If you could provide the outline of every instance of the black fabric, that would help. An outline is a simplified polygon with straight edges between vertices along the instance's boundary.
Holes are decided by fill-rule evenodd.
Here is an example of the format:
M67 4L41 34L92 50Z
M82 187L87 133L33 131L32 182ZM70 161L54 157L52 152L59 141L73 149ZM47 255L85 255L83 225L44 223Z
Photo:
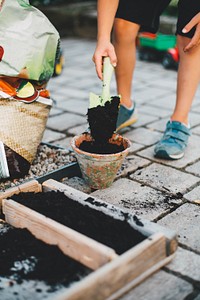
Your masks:
M141 29L147 31L154 33L158 31L159 26L159 22L160 16L165 9L172 0L120 0L119 3L118 9L116 14L116 18L120 18L141 25ZM183 34L182 30L187 23L200 11L200 0L179 0L178 7L178 14L177 29L176 33L180 34L185 36L192 37L195 31L195 28L191 30L188 34Z
M176 33L182 35L182 36L186 36L192 38L194 34L195 30L195 28L192 29L189 33L185 34L182 33L182 30L185 26L196 14L200 12L200 0L179 0L178 6L179 16L178 15L177 29Z

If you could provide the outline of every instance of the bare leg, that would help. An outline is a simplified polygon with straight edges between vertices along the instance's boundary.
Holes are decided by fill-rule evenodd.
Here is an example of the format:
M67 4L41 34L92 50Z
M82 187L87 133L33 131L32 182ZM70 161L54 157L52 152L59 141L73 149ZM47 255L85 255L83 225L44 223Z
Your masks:
M178 40L178 47L180 56L180 60L178 72L177 87L177 92L176 105L173 113L170 120L181 122L188 125L188 116L196 90L200 81L200 46L197 47L187 52L184 52L183 49L189 42L188 38L178 35L177 42Z
M114 26L114 42L113 40L118 61L115 73L116 75L117 91L120 96L121 94L121 104L122 104L129 108L132 104L131 97L131 91L133 75L134 70L135 66L136 56L136 39L140 26L137 24L121 19L115 19Z

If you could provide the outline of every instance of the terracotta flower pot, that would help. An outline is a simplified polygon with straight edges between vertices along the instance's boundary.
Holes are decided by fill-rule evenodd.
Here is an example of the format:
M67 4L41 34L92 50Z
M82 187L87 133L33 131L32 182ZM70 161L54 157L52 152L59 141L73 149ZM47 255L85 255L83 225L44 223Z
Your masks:
M80 135L73 137L71 141L71 146L74 151L82 173L84 179L89 186L94 189L103 189L109 187L113 182L116 176L117 172L120 168L124 159L127 155L129 151L131 143L128 139L121 136L117 134L113 134L112 138L109 141L109 143L119 145L117 146L123 145L124 150L120 152L111 154L100 154L85 152L79 148L83 141L88 141L88 142L93 140L89 133L84 133Z

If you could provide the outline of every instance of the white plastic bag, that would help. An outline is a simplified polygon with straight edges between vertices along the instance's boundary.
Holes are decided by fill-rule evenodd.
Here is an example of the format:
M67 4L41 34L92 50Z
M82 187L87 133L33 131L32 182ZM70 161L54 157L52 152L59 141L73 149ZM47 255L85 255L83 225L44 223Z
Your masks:
M57 31L45 15L37 9L29 4L29 0L0 0L0 75L5 76L25 78L27 79L39 81L48 81L53 73L57 48L59 43L59 35Z

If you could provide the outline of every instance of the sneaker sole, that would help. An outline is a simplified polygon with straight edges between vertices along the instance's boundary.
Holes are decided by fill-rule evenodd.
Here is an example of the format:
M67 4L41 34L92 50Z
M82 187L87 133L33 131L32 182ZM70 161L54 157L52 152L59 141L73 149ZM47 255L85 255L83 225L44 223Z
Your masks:
M169 155L166 151L162 150L160 151L154 155L156 158L167 159L176 160L182 158L184 155L184 153L177 154L173 155Z
M117 132L122 129L131 125L137 122L138 118L138 116L136 115L134 116L130 119L120 125L116 130L116 132Z

